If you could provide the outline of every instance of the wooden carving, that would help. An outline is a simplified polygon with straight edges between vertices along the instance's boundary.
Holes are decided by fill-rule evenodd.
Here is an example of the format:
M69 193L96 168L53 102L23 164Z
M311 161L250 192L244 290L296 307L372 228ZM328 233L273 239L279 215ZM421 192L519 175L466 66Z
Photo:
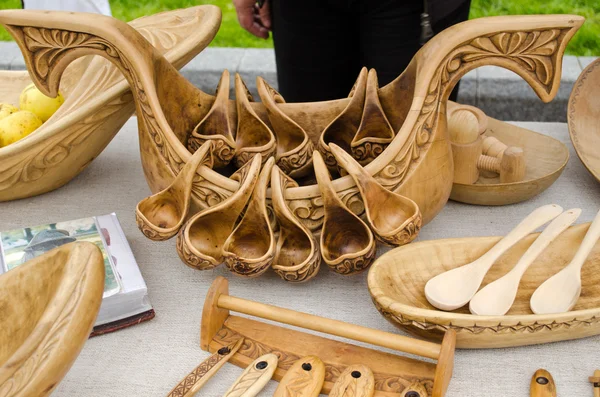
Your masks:
M101 303L104 286L104 262L100 250L93 243L75 242L54 249L0 276L0 338L3 342L0 348L0 397L32 396L49 396L72 365L92 330Z

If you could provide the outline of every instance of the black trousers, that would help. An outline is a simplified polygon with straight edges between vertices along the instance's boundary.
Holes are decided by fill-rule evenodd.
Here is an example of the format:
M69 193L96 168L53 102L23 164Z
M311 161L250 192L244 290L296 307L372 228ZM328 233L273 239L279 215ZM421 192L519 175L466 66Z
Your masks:
M273 34L277 66L279 90L287 102L306 102L342 98L348 95L362 67L373 68L377 71L380 87L385 85L401 74L420 47L420 15L424 10L423 0L271 0L273 25ZM465 0L446 16L434 15L433 31L437 33L452 25L468 19L470 0Z

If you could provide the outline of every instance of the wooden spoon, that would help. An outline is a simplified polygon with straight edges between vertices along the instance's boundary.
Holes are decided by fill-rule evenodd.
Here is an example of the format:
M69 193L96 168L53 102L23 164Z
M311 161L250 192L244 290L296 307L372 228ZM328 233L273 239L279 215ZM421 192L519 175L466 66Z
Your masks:
M349 275L366 269L371 263L375 256L376 243L372 233L368 226L344 204L338 196L330 179L329 173L320 153L316 150L313 155L313 164L318 185L322 195L324 211L324 219L321 233L320 246L323 259L332 270L340 274Z
M536 209L523 220L507 235L486 253L473 262L438 275L429 280L425 286L425 295L430 304L442 310L454 310L463 306L468 303L478 290L484 277L496 260L507 250L524 237L557 216L563 211L559 205L551 204Z
M364 365L355 365L347 367L340 375L334 384L329 394L329 397L369 397L373 396L374 392L375 381L374 376L370 368Z
M570 311L575 305L581 293L581 269L600 236L600 211L599 211L587 232L580 247L570 263L562 270L547 280L535 290L531 298L530 303L531 310L536 314L545 314L560 313Z
M530 397L556 397L557 394L556 391L555 383L552 376L548 371L541 369L536 371L531 380L530 389Z
M247 367L236 381L228 390L224 395L224 397L256 397L267 384L272 377L277 367L278 361L278 355L271 353L259 357Z
M418 205L411 199L388 190L382 186L350 155L334 143L329 143L330 149L337 161L351 176L358 186L365 208L367 220L376 238L385 244L397 246L409 243L417 237L422 224L422 218Z
M226 266L233 272L242 276L255 277L265 272L271 265L275 251L275 237L270 222L266 204L266 193L275 159L270 157L261 172L248 205L240 222L225 242L223 248L223 255Z
M191 372L174 387L166 397L192 397L207 383L210 378L216 374L219 370L239 349L243 345L244 337L226 347L220 349L204 361Z
M427 390L423 383L419 382L417 382L408 386L403 392L400 397L429 397Z
M315 397L319 396L325 379L325 365L317 356L307 356L295 362L288 370L281 380L279 385L274 393L273 397Z
M577 220L581 213L581 209L576 208L566 211L553 220L538 237L527 250L512 270L502 277L482 288L473 298L470 302L470 310L472 314L479 315L504 315L511 307L515 299L521 278L531 263L547 248L549 244L573 223Z
M285 198L285 192L288 187L298 187L297 183L281 171L278 167L274 165L271 176L271 193L273 209L279 224L279 236L272 268L284 280L292 282L304 282L315 276L319 271L321 260L317 241L312 233L294 214L287 205Z
M177 234L189 211L193 182L200 164L212 168L211 142L207 141L194 153L170 185L165 189L140 201L136 208L136 222L138 227L147 238L158 241L166 240Z
M223 262L223 243L232 232L239 217L246 205L252 193L259 174L261 163L261 157L258 153L251 161L250 165L238 190L232 195L218 204L201 211L189 219L179 232L176 245L179 256L186 265L201 270L211 269Z

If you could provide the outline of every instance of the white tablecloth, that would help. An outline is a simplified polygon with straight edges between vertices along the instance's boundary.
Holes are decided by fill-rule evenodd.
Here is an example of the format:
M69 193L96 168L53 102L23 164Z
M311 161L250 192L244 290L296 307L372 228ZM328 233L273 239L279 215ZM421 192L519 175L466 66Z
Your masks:
M175 384L209 354L199 349L199 328L204 297L212 281L219 275L228 276L232 295L393 332L399 332L380 315L371 302L366 285L366 273L352 277L337 276L323 267L316 279L301 285L292 285L284 282L271 272L258 279L245 279L231 275L223 267L210 271L196 271L184 265L177 256L174 239L166 242L153 242L145 238L135 226L134 211L137 202L149 194L140 163L136 123L133 117L101 155L77 178L61 189L38 197L0 204L0 230L117 212L148 285L150 298L156 312L156 318L149 322L89 340L70 371L53 394L57 397L165 396ZM529 380L537 368L547 368L556 379L559 396L593 396L587 379L600 365L600 336L581 340L519 348L457 352L454 375L447 396L497 397L502 396L529 396ZM450 202L436 218L422 230L419 240L469 236L503 235L534 208L543 204L557 203L565 208L580 207L584 209L580 222L590 221L600 206L600 186L581 164L570 143L566 125L557 123L518 123L524 127L556 137L570 146L571 157L564 173L552 187L529 202L503 207L482 207ZM208 397L221 396L243 370L228 363L198 394ZM260 396L271 396L277 384L273 380Z

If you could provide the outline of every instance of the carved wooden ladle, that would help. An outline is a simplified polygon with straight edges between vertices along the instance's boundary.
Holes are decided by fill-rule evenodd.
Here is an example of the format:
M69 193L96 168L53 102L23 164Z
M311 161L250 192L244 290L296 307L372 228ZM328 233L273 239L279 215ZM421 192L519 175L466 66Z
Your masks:
M323 259L332 270L338 273L346 275L362 271L370 265L375 256L376 244L372 233L369 227L342 202L336 192L323 159L319 152L315 151L313 158L313 163L317 182L323 198L324 218L320 241L320 246Z
M285 200L285 192L287 188L299 186L296 182L280 170L278 166L274 166L271 173L271 193L273 209L279 224L279 235L272 267L275 272L284 280L292 282L303 282L309 280L317 274L320 267L321 257L316 239L312 233L292 212Z
M165 189L140 201L136 208L136 222L139 228L145 236L152 240L159 241L166 240L177 234L188 214L190 205L193 182L199 166L212 167L211 142L207 141L196 151L171 184Z
M358 187L365 207L366 217L369 225L378 240L384 243L395 246L407 244L416 238L421 228L422 218L418 205L412 200L406 197L388 190L382 186L351 156L341 148L331 142L330 148L338 163L351 175Z
M223 254L226 266L234 273L244 276L253 277L261 275L271 266L275 252L275 237L270 222L266 204L267 187L271 178L271 172L275 159L270 156L261 172L245 212L240 222L225 242L223 248Z
M257 89L277 139L276 162L282 171L294 178L305 176L310 172L312 160L312 154L314 146L310 138L304 129L296 122L281 110L278 104L285 103L284 99L277 91L267 84L265 80L261 77L257 77Z
M257 155L252 160L248 170L238 190L231 196L220 203L199 212L188 220L186 224L181 228L177 238L177 252L184 263L191 267L201 270L211 269L223 262L223 245L227 238L231 234L242 211L245 207L251 195L258 178L261 164L261 156Z

